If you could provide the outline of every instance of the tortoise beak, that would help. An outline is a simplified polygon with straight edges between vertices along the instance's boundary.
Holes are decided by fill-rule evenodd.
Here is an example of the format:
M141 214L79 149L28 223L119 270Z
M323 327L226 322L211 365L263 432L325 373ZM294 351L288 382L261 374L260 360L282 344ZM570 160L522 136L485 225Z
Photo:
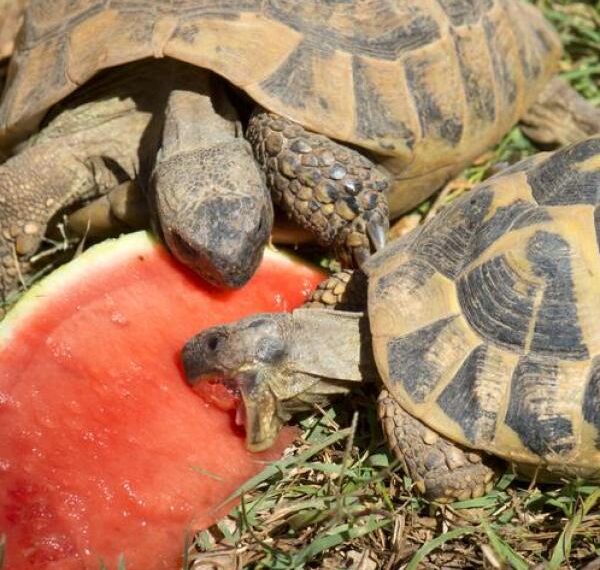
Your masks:
M249 451L256 452L266 450L273 445L282 427L283 423L278 414L278 403L277 399L263 378L260 372L243 372L235 376L235 384L241 395L245 409L244 419L246 434L246 446Z
M187 381L192 387L208 375L223 374L227 374L220 360L220 354L219 350L221 346L226 340L227 336L227 332L225 327L214 327L195 336L188 341L184 346L181 353L181 359Z

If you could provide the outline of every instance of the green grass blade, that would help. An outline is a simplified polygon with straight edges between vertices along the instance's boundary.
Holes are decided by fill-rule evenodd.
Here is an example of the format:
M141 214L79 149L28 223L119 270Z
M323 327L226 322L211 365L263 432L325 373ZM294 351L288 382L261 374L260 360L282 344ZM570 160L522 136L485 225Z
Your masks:
M297 456L286 458L270 464L266 466L264 470L247 481L234 492L225 499L218 508L254 488L261 483L278 474L296 465L301 465L305 463L312 457L324 449L345 438L351 433L351 429L348 428L337 432L311 447Z
M331 530L327 533L319 536L304 548L298 552L293 556L291 568L297 568L308 562L317 555L348 540L358 538L390 524L391 520L378 520L372 517L368 517L367 521L363 524L350 527L349 525L341 525Z
M559 570L564 563L569 560L572 544L572 539L583 519L596 504L600 499L600 489L596 489L592 494L588 496L582 504L578 507L573 515L564 528L553 550L552 555L547 567L548 570Z
M423 544L413 556L407 566L405 570L418 570L423 559L432 552L447 542L466 535L474 533L478 531L478 527L462 527L449 531L438 536L434 539Z
M195 466L191 466L191 470L199 474L204 475L213 479L220 482L224 481L223 477L220 476L208 470Z
M490 525L484 522L482 525L485 530L491 545L495 552L499 555L503 562L510 564L510 566L516 570L527 570L530 566L527 561L515 552L494 530Z

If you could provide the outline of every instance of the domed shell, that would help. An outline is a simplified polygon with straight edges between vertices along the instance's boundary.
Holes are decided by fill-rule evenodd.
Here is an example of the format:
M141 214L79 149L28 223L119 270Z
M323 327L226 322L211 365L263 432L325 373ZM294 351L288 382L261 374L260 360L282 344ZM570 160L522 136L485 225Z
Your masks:
M371 260L369 268L369 308L375 357L386 386L405 409L453 441L497 455L524 466L542 465L547 478L578 475L597 481L600 476L600 136L550 154L542 154L514 165L454 202L424 226L392 244Z
M30 0L10 72L8 84L0 111L0 137L6 146L33 129L48 108L104 68L147 57L172 57L215 71L245 91L261 105L318 132L374 151L398 179L391 196L392 215L423 199L453 173L500 138L533 101L555 69L560 52L559 39L537 10L519 0L322 0L154 0Z

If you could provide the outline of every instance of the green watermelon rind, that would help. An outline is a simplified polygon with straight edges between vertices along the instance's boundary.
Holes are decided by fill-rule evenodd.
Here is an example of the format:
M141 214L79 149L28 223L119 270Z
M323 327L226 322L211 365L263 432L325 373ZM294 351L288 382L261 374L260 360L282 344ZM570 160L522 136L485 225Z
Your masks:
M0 348L10 341L19 326L24 325L27 318L31 316L40 308L48 302L48 297L57 295L60 288L65 288L81 279L92 279L94 273L114 265L120 256L126 258L136 255L154 252L158 248L166 252L161 242L148 231L140 231L123 235L117 238L105 240L92 246L70 262L63 265L53 271L27 290L19 300L9 311L4 319L0 323ZM280 252L273 247L266 247L264 255L264 259L273 258L280 264L287 262L291 265L300 262L306 265L311 265L307 261L301 260L292 254ZM281 266L281 271L285 273L285 266Z

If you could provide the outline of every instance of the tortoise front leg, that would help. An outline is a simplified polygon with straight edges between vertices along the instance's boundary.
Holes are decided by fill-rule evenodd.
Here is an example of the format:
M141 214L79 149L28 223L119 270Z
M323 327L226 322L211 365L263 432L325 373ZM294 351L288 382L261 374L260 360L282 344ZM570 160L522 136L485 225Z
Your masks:
M418 490L427 498L439 502L450 502L478 497L487 493L492 489L496 476L496 471L484 463L481 454L472 450L464 449L430 429L421 422L406 412L384 388L379 397L379 416L390 447L396 456L402 463L406 472L415 483Z
M389 226L387 198L386 193L389 187L388 175L379 167L358 152L335 142L322 135L309 132L299 125L280 116L264 111L256 111L250 119L247 134L256 158L266 173L267 182L275 201L299 224L313 233L320 244L334 249L336 255L345 266L361 266L372 251L383 247Z
M24 276L32 270L31 258L38 251L49 224L59 211L74 204L100 194L118 182L110 169L104 167L100 157L91 158L83 161L76 157L70 147L55 141L26 149L0 166L0 258L2 262L0 269L0 317L5 308L10 305Z

